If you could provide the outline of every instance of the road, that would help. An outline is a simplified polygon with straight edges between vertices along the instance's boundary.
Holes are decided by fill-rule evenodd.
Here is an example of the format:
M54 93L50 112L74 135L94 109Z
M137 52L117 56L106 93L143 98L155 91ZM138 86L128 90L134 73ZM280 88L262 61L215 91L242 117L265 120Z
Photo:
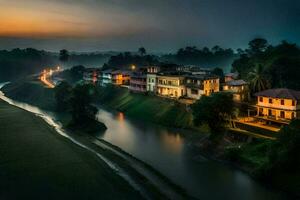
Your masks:
M58 66L55 70L49 69L42 70L44 71L41 74L40 79L43 84L50 88L54 88L56 86L49 80L49 76L50 77L54 74L52 73L59 72L60 70L60 69Z

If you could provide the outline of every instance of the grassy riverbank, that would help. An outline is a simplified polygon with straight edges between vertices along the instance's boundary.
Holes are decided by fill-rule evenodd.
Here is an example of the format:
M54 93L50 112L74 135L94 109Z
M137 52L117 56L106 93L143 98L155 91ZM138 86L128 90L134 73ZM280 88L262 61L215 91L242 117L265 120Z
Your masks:
M95 103L106 107L109 109L117 110L123 112L128 116L137 119L167 126L181 128L188 128L192 127L192 114L186 110L185 106L172 100L160 98L155 96L140 94L134 94L129 92L128 89L118 87L110 86L108 87L98 87L99 94ZM37 81L25 81L23 82L15 82L4 86L2 90L8 97L37 106L43 109L53 111L55 108L55 101L53 89L46 88Z
M192 116L191 112L188 112L185 105L176 102L172 100L160 98L156 96L141 94L131 93L128 89L124 88L117 87L111 86L106 87L99 87L98 102L103 105L109 108L123 112L128 116L134 118L159 124L173 127L184 128L188 128L192 127Z
M0 134L0 180L0 195L1 199L100 199L138 199L143 198L135 191L121 178L102 161L93 154L79 147L63 137L58 135L49 125L40 118L28 112L10 105L0 100L0 125L1 129Z

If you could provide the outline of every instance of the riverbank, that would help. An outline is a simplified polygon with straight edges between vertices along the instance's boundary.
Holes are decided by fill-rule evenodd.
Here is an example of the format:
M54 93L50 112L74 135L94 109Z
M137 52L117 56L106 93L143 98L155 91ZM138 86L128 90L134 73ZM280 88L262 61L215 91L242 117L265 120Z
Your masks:
M153 122L158 124L162 124L166 126L172 126L172 120L177 122L175 126L185 128L190 128L191 116L183 105L177 105L174 101L152 96L148 96L140 94L132 94L127 90L123 88L119 88L115 87L111 88L107 88L99 88L99 95L98 100L102 106L103 105L113 111L118 110L125 113L125 115L143 121ZM216 159L219 161L226 161L226 164L239 167L239 169L244 169L244 171L250 174L253 168L249 167L246 162L242 162L239 160L231 160L231 162L228 162L229 159L223 156L225 152L225 148L230 147L232 144L227 144L220 147L214 146L215 152L207 152L209 157ZM7 92L8 96L13 93L11 91L11 86L7 85L9 86L3 89ZM180 120L180 116L185 116L184 119L190 118L188 120ZM193 145L197 145L197 141L193 141ZM28 100L27 97L21 101L26 101ZM184 112L180 114L180 112ZM13 96L10 97L14 98Z
M0 152L1 156L0 161L0 177L1 181L0 186L0 197L4 199L100 199L139 199L143 198L140 194L133 189L129 184L115 173L108 165L91 153L76 145L61 136L51 127L40 118L28 112L10 105L0 100L0 125L1 129L0 136Z

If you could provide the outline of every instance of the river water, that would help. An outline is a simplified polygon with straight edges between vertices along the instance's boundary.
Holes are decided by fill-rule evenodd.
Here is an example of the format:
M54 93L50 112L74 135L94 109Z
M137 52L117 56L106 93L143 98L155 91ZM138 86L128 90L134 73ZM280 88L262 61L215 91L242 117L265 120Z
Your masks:
M185 189L191 195L199 199L258 200L271 200L284 199L283 195L278 192L272 191L259 184L246 174L234 168L222 164L218 162L207 159L201 155L199 151L188 142L182 135L190 133L182 130L171 130L163 127L148 123L142 123L138 121L127 119L123 113L111 112L102 109L97 113L97 118L104 123L108 128L105 132L97 136L117 146L136 157L152 166L170 179L175 183ZM17 106L41 116L47 123L55 125L53 120L54 114L41 110L37 107L22 103L18 103ZM70 137L61 132L58 126L57 131L66 137ZM5 97L8 102L15 104L14 102Z
M204 158L197 149L194 147L180 134L184 130L170 130L166 128L152 124L142 123L138 121L127 119L123 113L117 113L109 112L105 110L101 110L97 115L98 119L104 123L108 128L105 133L99 136L97 136L121 148L132 155L149 164L176 183L185 189L194 196L200 199L213 199L250 200L283 199L283 196L276 192L270 190L255 181L246 174L234 168L226 166L221 163ZM189 134L188 132L183 134Z

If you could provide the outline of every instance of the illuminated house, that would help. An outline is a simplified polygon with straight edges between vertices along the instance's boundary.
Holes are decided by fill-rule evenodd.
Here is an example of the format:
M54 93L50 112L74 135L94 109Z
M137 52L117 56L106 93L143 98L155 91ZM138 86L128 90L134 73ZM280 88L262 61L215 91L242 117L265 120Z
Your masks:
M233 95L233 100L237 102L240 102L249 100L250 93L249 92L249 84L243 80L230 80L232 81L227 81L223 86L223 91L227 91L232 93Z
M155 93L156 91L156 84L157 74L160 70L160 67L154 66L149 66L151 67L147 67L147 91Z
M178 98L183 96L186 94L186 90L184 82L185 81L185 77L183 75L176 73L158 73L157 76L157 91L156 91L159 96L161 96L173 98Z
M256 103L257 111L257 118L265 120L269 122L274 122L284 124L288 124L291 120L296 118L299 119L300 117L300 91L297 91L289 89L282 88L280 89L271 89L260 92L255 94L257 97L257 105Z
M147 87L147 77L146 73L145 73L141 71L137 72L133 72L131 75L130 80L130 85L129 90L133 92L143 92L141 93L147 92L146 85Z
M100 82L102 86L104 86L108 84L111 84L112 82L112 69L106 69L108 70L103 70L101 73L101 82Z
M117 70L112 72L112 83L116 85L129 85L130 79L130 72L128 71L121 70Z
M215 92L219 92L220 83L219 82L219 77L214 76L200 75L188 75L190 76L186 76L186 94L188 98L195 99L195 100L200 99L202 95L209 95Z
M89 68L85 69L85 70L83 74L83 80L87 82L89 82L96 83L98 80L100 76L100 69L96 68Z

